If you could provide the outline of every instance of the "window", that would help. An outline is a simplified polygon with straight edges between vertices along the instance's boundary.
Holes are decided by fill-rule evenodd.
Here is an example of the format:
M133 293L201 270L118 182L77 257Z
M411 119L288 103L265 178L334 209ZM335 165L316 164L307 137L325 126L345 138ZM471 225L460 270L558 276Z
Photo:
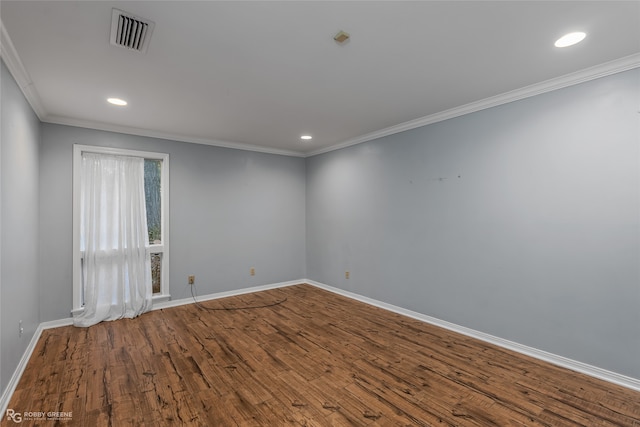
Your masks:
M163 280L162 275L163 268L162 264L164 248L163 242L162 223L162 178L163 160L145 158L144 165L145 200L146 204L147 220L147 229L149 238L151 261L152 285L152 291L155 296L161 294Z
M88 146L74 145L73 184L73 314L82 313L84 305L83 280L82 274L83 256L80 244L80 196L80 167L83 153L91 153L106 154L144 158L144 178L145 202L147 217L147 230L149 238L149 243L147 250L150 255L151 261L152 292L154 301L164 301L170 299L168 282L169 248L169 220L168 216L169 196L168 192L169 174L169 158L167 154Z

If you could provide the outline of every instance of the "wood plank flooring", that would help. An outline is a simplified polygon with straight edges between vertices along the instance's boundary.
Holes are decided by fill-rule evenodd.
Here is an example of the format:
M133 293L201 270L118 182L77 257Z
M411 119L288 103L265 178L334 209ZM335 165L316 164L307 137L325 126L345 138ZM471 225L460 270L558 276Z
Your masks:
M558 367L304 284L206 302L202 306L213 308L249 306L285 300L282 304L265 308L227 311L206 311L193 304L151 312L134 319L105 322L89 328L63 327L44 331L8 407L16 411L73 412L69 420L24 420L20 425L135 426L285 426L635 426L640 427L640 393ZM2 426L16 425L3 416Z

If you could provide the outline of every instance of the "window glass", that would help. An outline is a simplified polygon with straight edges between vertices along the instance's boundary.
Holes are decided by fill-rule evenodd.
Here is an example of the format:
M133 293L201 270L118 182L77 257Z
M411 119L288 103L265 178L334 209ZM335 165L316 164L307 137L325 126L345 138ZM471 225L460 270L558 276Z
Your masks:
M161 175L162 161L153 159L145 159L144 165L145 173L145 192L147 216L147 222L150 245L158 244L162 244L161 225Z
M157 294L161 292L162 262L162 253L151 253L151 265L152 287L152 293Z

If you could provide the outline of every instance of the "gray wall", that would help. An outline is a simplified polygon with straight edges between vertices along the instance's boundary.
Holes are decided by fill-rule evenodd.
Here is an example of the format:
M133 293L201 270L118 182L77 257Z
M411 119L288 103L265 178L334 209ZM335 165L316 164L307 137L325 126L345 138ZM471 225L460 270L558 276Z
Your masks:
M75 143L170 153L171 169L171 263L170 292L174 299L189 297L186 275L195 273L199 295L306 277L383 301L640 379L640 310L640 175L640 70L634 70L307 159L278 156L63 126L39 123L3 63L2 67L0 245L0 390L4 390L39 322L67 318L71 307L72 148ZM24 320L25 334L19 339L17 320ZM256 267L256 277L249 276L249 267Z
M200 145L50 124L42 124L42 143L40 159L41 212L40 219L41 274L43 281L40 291L40 312L41 322L69 317L72 301L72 160L74 144L93 145L168 153L170 157L170 292L173 299L191 297L187 279L188 274L196 274L196 288L199 295L305 278L305 159ZM257 274L252 277L249 273L252 266Z
M1 234L0 267L0 394L4 391L39 323L38 312L38 194L40 130L39 120L32 110L3 62L0 71L1 92L0 119L1 126L0 141L1 162L0 195L1 202L0 227ZM23 321L24 333L20 338L18 325L19 320Z
M636 69L307 159L307 274L311 279L490 334L640 379L640 199L640 69ZM352 274L348 281L343 277L346 269Z

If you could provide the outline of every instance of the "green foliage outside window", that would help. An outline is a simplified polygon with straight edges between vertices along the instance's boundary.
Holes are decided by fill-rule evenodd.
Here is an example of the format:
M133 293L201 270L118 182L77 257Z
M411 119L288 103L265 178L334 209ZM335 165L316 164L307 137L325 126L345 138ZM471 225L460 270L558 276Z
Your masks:
M148 231L150 244L159 243L162 241L161 228L161 174L162 162L158 160L145 159L144 170L145 168L145 180L144 178Z

